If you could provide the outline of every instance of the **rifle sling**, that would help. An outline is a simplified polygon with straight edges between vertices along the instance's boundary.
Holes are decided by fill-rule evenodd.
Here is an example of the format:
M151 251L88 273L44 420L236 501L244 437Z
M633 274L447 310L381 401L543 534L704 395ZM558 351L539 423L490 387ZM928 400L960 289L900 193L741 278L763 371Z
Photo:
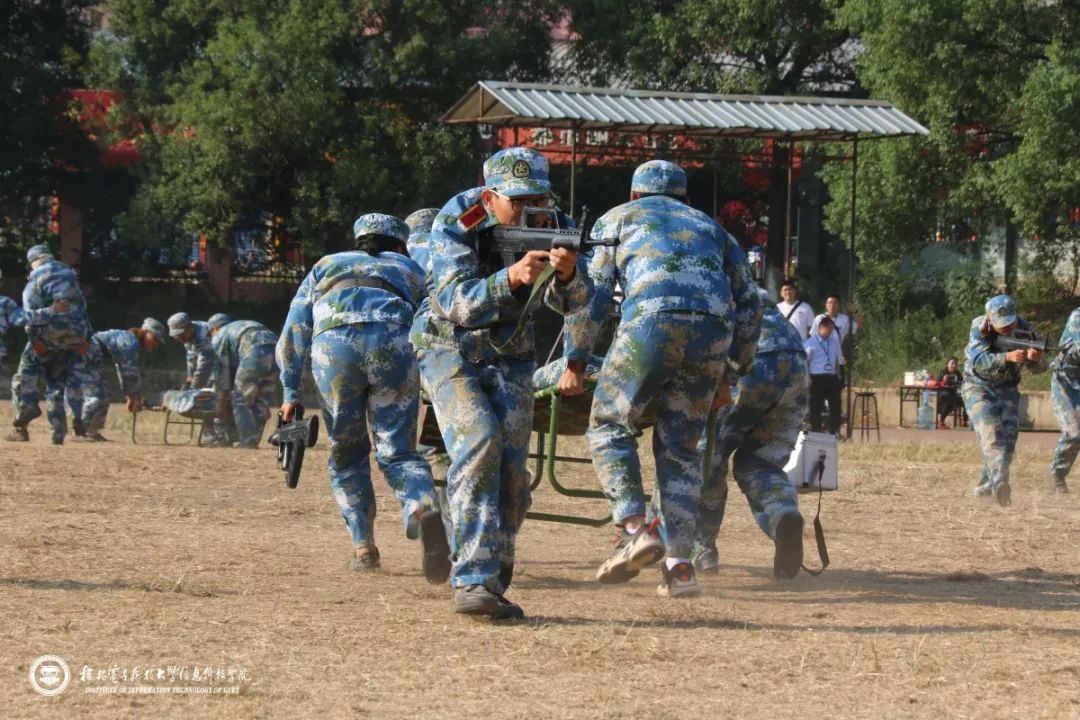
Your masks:
M554 275L554 266L548 265L532 285L532 289L526 302L523 311L519 317L513 333L506 342L499 344L491 343L495 351L500 354L505 354L524 335L529 318L528 310L536 298L543 293L549 281Z

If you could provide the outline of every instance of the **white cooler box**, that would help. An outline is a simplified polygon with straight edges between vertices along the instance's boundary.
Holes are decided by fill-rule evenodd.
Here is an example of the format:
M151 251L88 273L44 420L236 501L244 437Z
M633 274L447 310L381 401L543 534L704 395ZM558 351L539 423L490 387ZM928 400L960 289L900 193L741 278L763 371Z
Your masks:
M822 490L831 491L838 489L837 462L837 441L834 435L826 433L805 432L800 434L789 461L784 469L790 481L800 493L817 492L819 474L821 478L820 485Z

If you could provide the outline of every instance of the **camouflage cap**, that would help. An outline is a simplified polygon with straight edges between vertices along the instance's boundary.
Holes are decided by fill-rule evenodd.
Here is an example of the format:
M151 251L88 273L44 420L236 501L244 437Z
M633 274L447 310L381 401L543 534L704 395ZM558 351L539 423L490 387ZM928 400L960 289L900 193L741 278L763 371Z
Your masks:
M406 217L404 221L409 228L411 233L422 232L430 232L434 221L439 212L439 208L426 208L415 211Z
M167 323L170 337L176 338L183 334L191 324L190 316L185 312L178 312L169 317Z
M548 160L538 152L523 147L514 147L501 150L490 157L483 165L485 187L508 197L516 197L528 195L542 195L551 191Z
M986 303L985 308L989 319L995 329L1003 328L1017 321L1015 302L1011 296L1003 294L990 298Z
M51 259L53 256L50 248L46 245L42 244L40 245L36 245L29 248L26 255L26 259L28 263L32 263L38 259L47 258Z
M159 344L164 343L165 338L167 333L166 328L161 322L151 317L146 317L143 322L141 328L154 334Z
M353 229L354 240L369 235L381 235L397 239L406 242L409 235L409 227L399 218L389 215L378 213L370 213L361 216L354 222Z
M685 171L678 165L669 161L661 160L652 160L638 166L633 173L631 191L644 194L659 194L683 197L687 196L687 177Z
M210 329L216 330L233 321L227 313L216 313L207 320L207 323Z

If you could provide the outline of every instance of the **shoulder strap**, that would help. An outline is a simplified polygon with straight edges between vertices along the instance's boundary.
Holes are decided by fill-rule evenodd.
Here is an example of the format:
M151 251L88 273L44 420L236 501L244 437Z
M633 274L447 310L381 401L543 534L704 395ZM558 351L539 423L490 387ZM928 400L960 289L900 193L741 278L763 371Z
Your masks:
M799 307L803 304L803 300L798 300L792 307L785 316L785 320L789 320L795 311Z
M813 523L815 537L818 553L821 563L821 568L813 571L804 564L800 567L811 576L818 576L829 566L830 561L822 524L820 518L823 489L821 485L825 469L825 463L822 459L818 464L818 502L816 515Z

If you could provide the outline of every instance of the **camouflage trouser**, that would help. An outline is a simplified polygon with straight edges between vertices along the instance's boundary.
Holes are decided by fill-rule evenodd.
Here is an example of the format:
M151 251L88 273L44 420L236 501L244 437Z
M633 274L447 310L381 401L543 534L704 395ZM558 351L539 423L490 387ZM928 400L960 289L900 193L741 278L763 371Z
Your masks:
M105 364L86 362L80 372L72 374L72 379L82 385L82 391L81 398L75 397L68 393L67 401L72 410L73 417L81 417L87 433L98 433L105 427L110 400L108 389L104 374ZM72 380L69 380L68 388L70 389Z
M416 438L419 388L416 360L408 340L408 327L382 323L363 323L336 327L316 335L313 340L311 354L312 373L318 388L323 419L330 442L329 473L332 490L356 548L374 545L373 524L376 508L370 465L371 441L369 429L375 438L375 453L378 466L400 502L404 524L418 510L436 507L430 469L416 451Z
M566 369L567 361L566 357L561 357L536 369L533 375L533 387L537 390L545 389L556 385L560 377ZM591 355L584 372L585 379L595 379L599 372L604 359L595 355Z
M965 379L961 386L961 394L972 426L978 437L984 461L979 483L975 490L976 495L984 496L993 494L999 485L1008 484L1010 467L1019 431L1019 391L1017 385L994 385Z
M530 504L530 475L526 467L528 442L531 429L533 402L532 377L535 361L497 355L490 348L478 362L470 362L456 347L435 346L418 350L423 386L432 402L451 461L448 476L448 499L453 528L451 547L453 554L452 585L457 588L480 583L498 594L507 590L499 578L500 568L514 564L516 538Z
M613 518L618 523L628 517L645 514L645 500L637 442L642 414L654 397L657 401L657 422L652 436L657 478L653 509L660 522L660 531L671 557L690 557L702 478L701 457L696 449L705 429L709 410L721 380L731 336L731 324L727 318L692 313L660 312L638 317L619 326L598 378L587 437L598 477L611 504Z
M724 517L728 493L727 476L729 457L733 456L734 477L749 504L757 524L766 535L773 538L777 523L784 514L798 510L798 495L783 468L789 460L807 413L808 397L808 377L805 353L785 351L759 355L755 360L751 371L739 381L737 400L719 412L710 476L705 478L701 493L695 545L703 549L713 549ZM707 437L703 436L698 448L704 454Z
M239 356L231 394L232 414L241 447L256 448L261 440L265 424L270 415L278 382L278 369L274 356L275 348L274 344L262 344L242 348Z
M1050 470L1052 478L1064 480L1069 473L1080 450L1080 376L1060 371L1054 371L1051 378L1051 386L1054 409L1061 431Z
M49 351L45 356L35 355L29 342L23 350L17 372L12 380L12 400L15 407L15 418L13 424L18 427L23 427L40 415L38 381L43 377L45 382L47 415L52 431L53 438L62 440L67 435L67 424L64 408L65 389L81 402L82 388L78 379L83 367L83 357L74 350Z

